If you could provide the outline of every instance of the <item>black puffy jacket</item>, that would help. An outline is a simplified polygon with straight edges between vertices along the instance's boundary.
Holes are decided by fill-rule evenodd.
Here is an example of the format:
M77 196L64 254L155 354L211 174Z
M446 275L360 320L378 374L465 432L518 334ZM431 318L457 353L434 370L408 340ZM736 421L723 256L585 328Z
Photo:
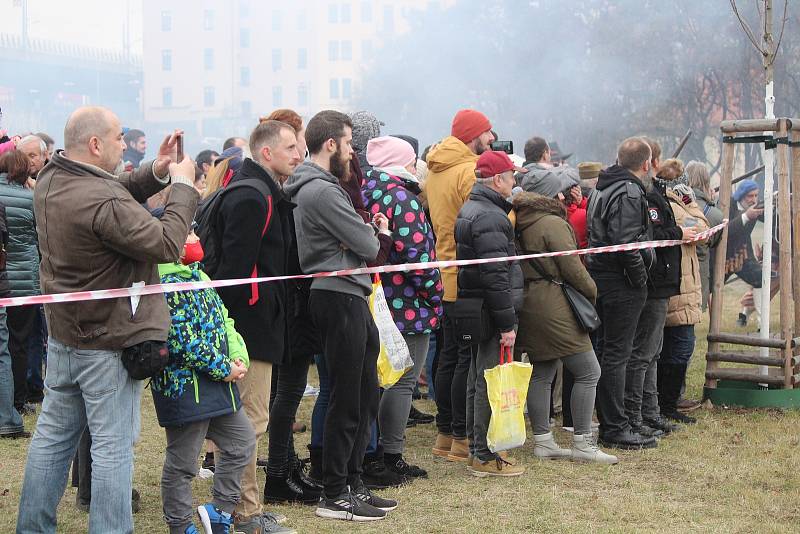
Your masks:
M458 260L506 257L516 255L513 226L508 216L513 206L497 192L481 184L475 184L468 200L460 210L455 225L456 256ZM498 332L510 332L517 322L516 315L522 306L524 281L522 271L517 262L495 262L491 263L458 267L458 297L482 297Z
M678 246L655 248L655 261L653 266L650 270L648 282L648 298L667 298L680 294L681 270L681 247ZM646 195L653 240L682 240L682 229L677 225L673 211L664 193L664 185L657 180Z
M650 239L649 215L644 186L640 180L628 170L618 165L614 165L600 173L596 191L590 197L587 212L587 224L589 248L645 241ZM587 257L587 267L593 276L607 277L609 276L626 278L634 287L645 287L647 281L648 271L654 260L652 248L647 250L599 254L592 254Z

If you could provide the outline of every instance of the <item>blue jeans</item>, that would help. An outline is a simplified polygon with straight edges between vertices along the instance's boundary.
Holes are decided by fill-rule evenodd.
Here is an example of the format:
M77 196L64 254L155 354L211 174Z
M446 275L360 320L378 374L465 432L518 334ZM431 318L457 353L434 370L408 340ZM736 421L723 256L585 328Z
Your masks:
M12 373L12 364L8 346L9 334L6 322L6 309L0 306L0 435L11 434L24 430L23 421L20 415L14 407L14 385Z
M69 466L81 435L87 424L92 437L92 488L89 533L133 533L131 498L133 467L133 445L139 434L142 382L131 379L121 362L119 351L82 350L66 346L51 338L48 343L48 366L45 381L46 394L28 454L17 522L17 534L56 533L56 511L65 489Z
M323 435L324 423L330 398L330 385L324 357L320 354L314 356L319 379L319 392L312 412L311 427L311 434L310 447L321 449L323 446Z
M31 394L35 395L43 390L44 384L42 374L42 368L43 362L46 362L45 341L45 337L47 334L47 329L42 306L40 304L36 312L36 316L30 338L28 344L28 369L27 378L29 398Z
M680 326L665 327L663 331L663 346L661 354L660 363L671 365L688 365L694 351L696 339L694 325L682 325Z

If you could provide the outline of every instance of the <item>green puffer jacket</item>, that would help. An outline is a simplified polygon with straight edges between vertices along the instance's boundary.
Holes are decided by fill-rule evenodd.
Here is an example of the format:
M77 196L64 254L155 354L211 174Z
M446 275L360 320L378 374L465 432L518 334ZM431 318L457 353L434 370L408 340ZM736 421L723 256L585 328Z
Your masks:
M9 239L7 249L7 273L10 291L8 296L15 297L36 295L40 293L39 274L39 267L40 259L37 234L33 208L33 191L17 184L8 182L6 173L1 173L0 178L0 203L6 206L6 213Z

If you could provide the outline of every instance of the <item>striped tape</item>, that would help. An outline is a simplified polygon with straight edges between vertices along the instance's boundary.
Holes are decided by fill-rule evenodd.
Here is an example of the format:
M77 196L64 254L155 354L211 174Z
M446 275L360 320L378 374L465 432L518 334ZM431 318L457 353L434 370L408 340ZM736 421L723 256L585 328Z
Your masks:
M685 241L676 240L650 241L583 249L530 254L498 258L442 261L360 268L303 275L294 275L270 277L263 277L147 285L136 287L109 289L20 297L0 298L0 307L13 307L26 305L76 302L157 294L179 291L189 291L277 281L320 278L354 275L412 271L436 268L453 267L500 262L519 261L538 258L609 253L675 246L690 242L702 241L723 230L728 222L727 218L719 225L700 233L694 239Z

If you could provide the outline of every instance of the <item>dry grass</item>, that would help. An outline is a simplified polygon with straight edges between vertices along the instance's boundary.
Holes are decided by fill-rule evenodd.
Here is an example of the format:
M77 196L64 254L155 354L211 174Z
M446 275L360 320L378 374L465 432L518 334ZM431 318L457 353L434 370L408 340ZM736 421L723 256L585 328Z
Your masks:
M696 411L700 423L662 441L657 449L640 452L620 452L621 464L607 467L559 462L542 463L533 458L530 443L514 454L528 470L521 478L502 480L477 479L468 475L463 466L432 459L429 450L436 429L431 424L408 431L408 459L429 469L430 478L384 493L402 503L383 523L359 525L318 520L310 507L276 507L300 533L353 532L433 533L520 532L794 532L800 519L800 460L797 429L800 424L800 411L717 409ZM162 429L158 428L148 391L143 396L142 438L136 449L135 485L142 494L142 510L135 518L137 532L166 532L161 516L159 481L165 443ZM0 532L13 532L27 442L0 441ZM59 510L60 532L86 532L88 518L74 509L75 489L68 488ZM688 396L700 397L703 380L706 323L698 327L698 346L688 379ZM199 502L209 495L210 482L197 480L193 491ZM299 418L308 422L313 400L304 398ZM298 436L298 451L304 450L308 433ZM431 402L424 401L417 406L428 412L435 411ZM734 332L735 313L728 314L727 328ZM559 432L557 439L566 445L570 436ZM737 306L731 298L727 306L733 313ZM33 429L35 418L27 418L26 426ZM740 294L741 286L731 288Z

